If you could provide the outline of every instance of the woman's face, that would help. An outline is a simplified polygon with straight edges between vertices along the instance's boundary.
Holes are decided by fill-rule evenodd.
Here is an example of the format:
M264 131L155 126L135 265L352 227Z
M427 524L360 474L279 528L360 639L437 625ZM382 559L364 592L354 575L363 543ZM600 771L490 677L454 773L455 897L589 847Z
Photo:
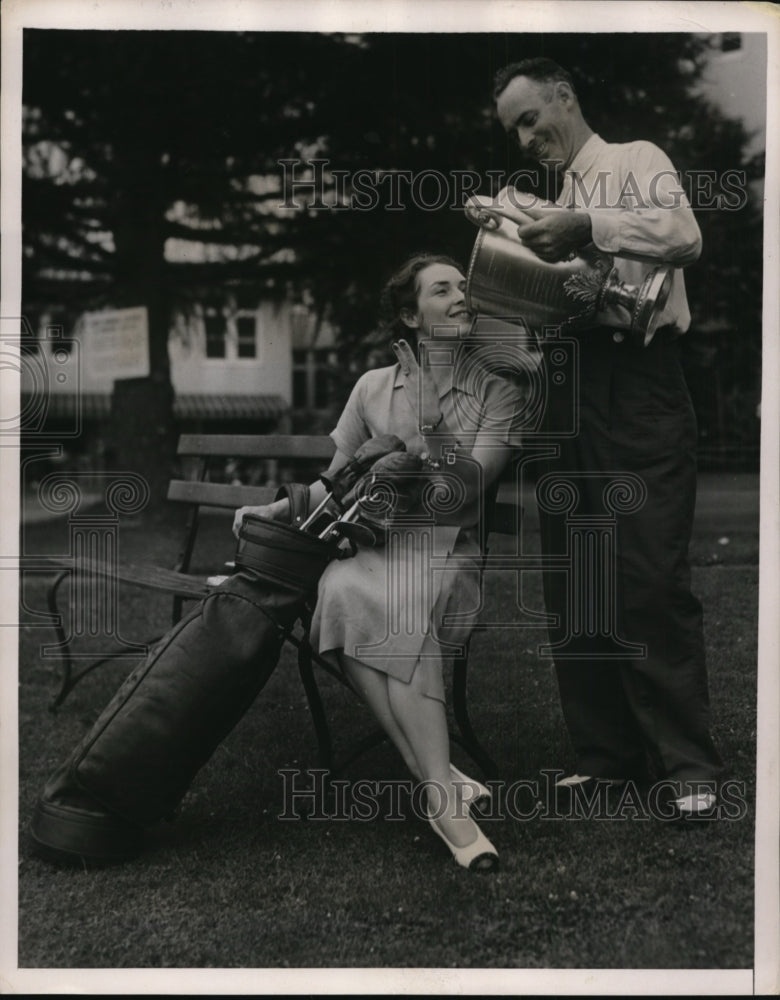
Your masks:
M427 266L417 274L418 291L416 312L403 309L401 316L405 324L416 331L419 337L442 337L452 339L463 339L469 334L472 323L471 314L466 310L465 295L466 280L458 268L443 263L435 263Z

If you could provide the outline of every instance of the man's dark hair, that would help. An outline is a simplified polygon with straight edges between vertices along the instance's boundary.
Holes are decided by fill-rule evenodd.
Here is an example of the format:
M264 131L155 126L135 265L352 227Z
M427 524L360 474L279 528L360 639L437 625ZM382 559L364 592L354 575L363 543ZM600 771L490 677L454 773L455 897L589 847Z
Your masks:
M559 81L565 82L569 85L576 97L576 91L571 74L552 60L544 57L537 57L522 60L505 66L496 73L494 78L493 99L496 100L514 78L521 76L526 77L536 82L547 82L551 83Z

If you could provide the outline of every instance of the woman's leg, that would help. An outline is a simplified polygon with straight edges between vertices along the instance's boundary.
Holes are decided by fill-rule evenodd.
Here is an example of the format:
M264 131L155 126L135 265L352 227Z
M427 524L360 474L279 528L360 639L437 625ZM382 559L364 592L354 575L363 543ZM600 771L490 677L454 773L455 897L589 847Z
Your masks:
M402 729L399 725L391 708L388 692L388 677L383 673L368 666L362 662L346 655L340 649L338 655L344 672L355 690L369 706L378 721L400 753L413 777L419 781L423 779L423 774L415 754Z
M415 670L411 683L396 680L339 651L339 657L345 673L355 690L366 702L401 754L410 771L417 780L435 783L445 801L434 803L437 824L451 842L460 848L474 842L480 833L462 800L462 790L453 783L449 757L449 736L444 703L423 693L419 686L423 671Z
M445 707L442 702L427 695L420 689L421 670L416 669L409 684L387 676L387 685L390 708L420 767L422 779L436 784L444 798L444 803L436 803L436 822L452 843L460 848L473 842L477 834L474 823L453 781L450 769L449 736Z

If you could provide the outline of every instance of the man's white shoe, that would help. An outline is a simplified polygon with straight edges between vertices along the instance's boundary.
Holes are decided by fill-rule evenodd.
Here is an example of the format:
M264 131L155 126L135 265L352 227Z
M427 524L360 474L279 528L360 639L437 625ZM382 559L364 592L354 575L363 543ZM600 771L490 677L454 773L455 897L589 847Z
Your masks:
M675 805L680 813L684 815L696 816L711 811L716 803L716 794L709 792L704 793L694 793L675 799Z
M602 782L614 786L620 786L625 784L625 779L596 779L590 776L583 776L578 774L574 774L558 780L554 786L558 789L571 789L580 786L586 785L591 782Z
M575 774L559 779L554 786L561 789L571 788L588 783L593 779L589 776L584 776Z

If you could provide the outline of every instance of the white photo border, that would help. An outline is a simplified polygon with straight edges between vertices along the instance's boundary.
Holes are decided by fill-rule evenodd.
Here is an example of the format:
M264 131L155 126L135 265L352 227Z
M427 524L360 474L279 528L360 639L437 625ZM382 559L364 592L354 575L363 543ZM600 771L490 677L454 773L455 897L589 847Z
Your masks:
M0 989L13 993L259 993L376 993L595 994L773 994L780 990L778 943L780 939L779 886L780 686L777 679L780 656L780 549L778 456L780 452L780 275L779 144L776 131L767 143L764 231L763 394L762 403L757 794L754 970L599 970L281 969L247 970L224 969L170 970L19 969L17 963L17 826L18 820L17 637L13 628L1 628L0 773L0 850L2 907L0 911ZM608 23L610 32L752 31L766 33L768 58L767 123L780 123L780 16L774 4L751 3L603 2L568 0L517 3L507 0L321 0L173 0L4 0L2 7L2 83L0 87L2 138L0 230L2 245L0 316L21 316L21 110L22 32L25 27L106 29L319 31L472 32L477 24L480 32L591 32ZM19 494L17 449L0 447L0 481L3 485L0 525L0 566L18 557ZM18 374L4 371L0 416L12 412L18 400ZM17 594L13 572L0 573L0 604L16 608Z

